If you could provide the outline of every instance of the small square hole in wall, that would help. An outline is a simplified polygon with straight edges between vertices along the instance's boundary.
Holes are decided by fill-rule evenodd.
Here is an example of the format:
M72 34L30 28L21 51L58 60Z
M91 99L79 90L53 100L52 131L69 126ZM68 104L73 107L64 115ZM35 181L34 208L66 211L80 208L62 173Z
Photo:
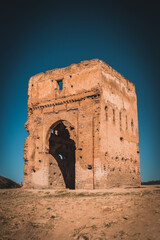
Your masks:
M91 170L92 169L92 165L88 165L88 169Z
M59 80L57 80L58 88L60 91L63 89L63 79Z

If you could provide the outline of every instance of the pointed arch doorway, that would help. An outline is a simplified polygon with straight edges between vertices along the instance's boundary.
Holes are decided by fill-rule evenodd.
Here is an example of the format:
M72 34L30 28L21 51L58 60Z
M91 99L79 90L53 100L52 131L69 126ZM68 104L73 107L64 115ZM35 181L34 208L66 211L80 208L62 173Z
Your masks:
M75 128L67 121L62 120L55 123L50 127L49 132L49 183L49 187L57 189L58 188L64 188L75 189L75 154L76 148L75 143L76 139Z

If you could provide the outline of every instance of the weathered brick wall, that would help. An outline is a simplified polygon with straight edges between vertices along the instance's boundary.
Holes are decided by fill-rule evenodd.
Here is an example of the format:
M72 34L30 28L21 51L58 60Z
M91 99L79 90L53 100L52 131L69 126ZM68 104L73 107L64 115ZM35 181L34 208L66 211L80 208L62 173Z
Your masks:
M135 90L135 86L130 82L119 74L114 70L105 66L105 64L102 64L101 77L101 86L102 90L101 103L100 130L101 139L100 142L100 155L101 163L107 172L107 179L104 170L103 173L99 179L98 183L99 187L116 186L123 184L140 184L140 165L139 150L138 143L139 143L138 132L137 102Z
M127 80L106 64L99 60L91 60L72 65L66 68L53 70L34 76L30 79L28 93L29 97L28 102L28 117L25 126L29 134L25 142L24 157L25 162L24 175L24 187L47 188L65 188L72 181L68 175L74 175L75 188L86 188L90 189L97 188L104 188L120 184L136 184L140 182L138 143L138 132L137 105L134 85ZM70 174L69 169L73 168L69 163L75 160L75 172ZM69 133L64 137L61 127ZM63 81L63 87L60 91L59 81ZM74 142L75 148L75 153L72 147ZM65 154L63 160L61 155ZM53 140L51 145L51 135ZM74 154L76 159L73 159Z

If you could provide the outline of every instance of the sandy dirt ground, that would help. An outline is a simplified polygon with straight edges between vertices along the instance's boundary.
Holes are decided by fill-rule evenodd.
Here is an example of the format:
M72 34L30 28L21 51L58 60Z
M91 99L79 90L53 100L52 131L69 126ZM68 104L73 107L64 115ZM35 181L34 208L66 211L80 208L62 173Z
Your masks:
M160 240L160 186L155 185L153 186L142 186L138 188L134 188L128 187L103 190L82 191L78 190L26 190L22 188L20 189L0 190L0 239L14 240L21 240L25 239L30 240L34 239L53 240L105 240L119 239L134 240Z

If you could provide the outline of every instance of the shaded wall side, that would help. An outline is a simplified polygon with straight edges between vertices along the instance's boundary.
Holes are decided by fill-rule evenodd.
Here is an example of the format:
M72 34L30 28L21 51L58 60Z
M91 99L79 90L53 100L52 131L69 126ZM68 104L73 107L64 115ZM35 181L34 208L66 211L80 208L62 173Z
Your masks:
M136 184L140 184L140 164L139 149L138 145L139 141L138 134L137 102L134 84L125 81L121 82L119 79L104 72L103 71L101 77L102 85L102 92L100 126L100 133L101 137L100 144L100 152L102 163L105 167L107 172L106 177L102 177L101 182L101 187L120 186L118 185L129 184L133 185Z

